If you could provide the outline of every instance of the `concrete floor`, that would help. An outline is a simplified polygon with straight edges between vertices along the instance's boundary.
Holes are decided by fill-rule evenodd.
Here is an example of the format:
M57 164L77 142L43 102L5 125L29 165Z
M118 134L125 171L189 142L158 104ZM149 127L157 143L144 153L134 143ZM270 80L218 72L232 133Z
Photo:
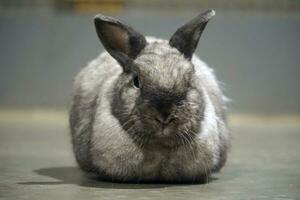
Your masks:
M185 185L116 184L91 180L82 175L76 166L72 153L66 120L64 116L49 115L41 116L16 117L12 115L0 115L0 199L39 199L99 199L103 200L108 199L244 199L300 199L300 125L298 120L287 120L282 123L275 120L258 121L250 123L244 120L234 120L231 124L233 139L233 146L229 156L229 160L222 172L213 176L213 180L207 184Z

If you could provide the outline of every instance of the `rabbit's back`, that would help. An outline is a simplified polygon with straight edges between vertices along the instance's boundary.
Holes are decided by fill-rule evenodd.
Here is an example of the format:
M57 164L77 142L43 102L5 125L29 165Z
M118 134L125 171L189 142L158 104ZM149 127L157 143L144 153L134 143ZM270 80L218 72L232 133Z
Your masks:
M122 71L115 60L106 52L104 52L91 62L78 73L74 80L73 89L73 99L71 108L70 113L70 118L69 120L72 138L73 148L77 162L78 162L81 168L87 171L92 171L94 167L93 166L91 152L91 145L92 135L94 130L93 126L94 126L96 112L100 102L98 101L107 101L109 97L107 96L105 90L111 87L106 85L106 83L114 80L117 76Z
M214 166L213 170L216 171L220 170L224 165L226 161L227 157L228 148L230 147L230 138L229 133L227 127L227 119L226 115L228 99L223 93L221 87L220 89L220 84L217 80L215 75L213 69L211 68L205 63L196 56L194 55L192 61L195 67L195 74L197 77L201 86L202 91L207 94L207 104L211 104L211 109L206 109L205 115L206 120L201 123L205 126L215 124L209 128L211 128L215 130L210 130L210 134L207 135L209 141L209 135L216 135L215 142L215 147L214 152L219 152L215 156L214 162ZM205 130L202 130L202 135L203 139L207 136L204 134ZM209 131L206 132L209 133Z

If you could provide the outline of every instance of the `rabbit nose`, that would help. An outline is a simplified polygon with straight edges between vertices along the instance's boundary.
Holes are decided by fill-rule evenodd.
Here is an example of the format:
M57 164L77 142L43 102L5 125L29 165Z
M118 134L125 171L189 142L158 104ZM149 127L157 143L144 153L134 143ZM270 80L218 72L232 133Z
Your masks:
M157 109L160 114L160 115L161 116L157 117L157 121L158 121L163 124L168 124L170 120L170 117L169 117L171 113L171 105L169 104L160 103L158 104L157 105Z
M159 116L155 117L155 120L164 125L167 125L176 119L174 118L169 115L165 118L161 116Z
M168 111L162 111L164 112L160 112L162 120L163 123L167 123L167 120L170 114L170 112Z

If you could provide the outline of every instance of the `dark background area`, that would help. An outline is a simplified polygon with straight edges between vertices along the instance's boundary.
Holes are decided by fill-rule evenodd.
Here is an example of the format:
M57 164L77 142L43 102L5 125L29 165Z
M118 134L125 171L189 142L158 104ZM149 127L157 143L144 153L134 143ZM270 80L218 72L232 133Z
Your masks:
M103 50L94 30L93 19L94 14L101 12L118 18L144 34L168 39L177 28L207 8L215 8L217 14L210 22L201 39L196 53L215 70L217 76L222 83L225 93L232 100L231 111L235 113L268 114L300 114L300 24L299 1L235 1L225 4L219 1L103 1L30 1L26 4L16 0L14 1L0 1L0 60L1 64L0 79L0 109L67 109L70 103L72 84L72 79L79 71L83 67Z

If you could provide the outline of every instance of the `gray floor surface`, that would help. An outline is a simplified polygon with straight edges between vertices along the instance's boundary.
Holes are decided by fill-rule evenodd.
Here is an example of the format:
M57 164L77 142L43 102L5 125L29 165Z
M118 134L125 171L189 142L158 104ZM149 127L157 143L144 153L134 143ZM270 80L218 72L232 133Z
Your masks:
M238 122L231 125L231 129L233 138L232 147L226 167L219 173L214 175L212 181L207 184L184 185L126 184L116 184L87 179L79 170L74 162L66 120L49 120L45 119L36 120L0 120L0 199L74 199L153 199L300 199L300 124L297 122L280 124L271 122L254 124L242 123Z

